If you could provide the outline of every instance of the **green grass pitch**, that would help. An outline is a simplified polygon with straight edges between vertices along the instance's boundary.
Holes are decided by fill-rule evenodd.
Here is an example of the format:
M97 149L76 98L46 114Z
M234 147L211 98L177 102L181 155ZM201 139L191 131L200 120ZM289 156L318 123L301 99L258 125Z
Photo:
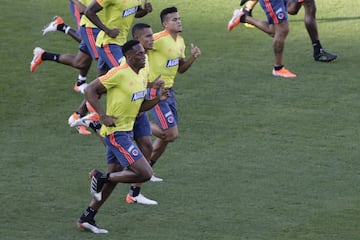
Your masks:
M78 44L63 34L54 32L42 37L40 29L56 15L61 15L68 24L74 26L66 1L39 0L35 1L18 1L2 0L1 27L1 67L0 188L1 211L0 226L0 239L5 240L86 240L90 239L191 240L360 240L360 111L359 34L360 28L359 1L317 1L318 27L321 41L326 50L338 54L338 61L328 64L313 62L311 43L304 26L303 10L296 16L289 16L290 32L286 42L284 57L285 66L299 76L292 80L274 78L271 74L273 59L271 39L260 31L239 26L229 33L226 28L234 8L238 7L238 0L152 0L154 12L140 21L151 24L155 32L161 30L159 14L162 8L176 5L183 19L183 35L187 44L188 56L191 42L198 45L203 54L188 72L177 77L175 88L177 96L180 119L178 140L171 145L155 167L156 174L166 180L162 183L145 183L142 192L160 203L156 206L127 205L124 200L129 187L123 184L118 187L96 217L97 223L110 231L105 237L83 232L76 228L75 222L90 201L88 173L92 168L106 170L104 148L96 137L79 135L67 125L67 119L83 98L72 90L78 72L74 69L45 61L34 74L29 71L33 48L39 46L52 52L76 53ZM266 19L258 6L253 12L256 17ZM89 81L95 77L95 63L88 76Z

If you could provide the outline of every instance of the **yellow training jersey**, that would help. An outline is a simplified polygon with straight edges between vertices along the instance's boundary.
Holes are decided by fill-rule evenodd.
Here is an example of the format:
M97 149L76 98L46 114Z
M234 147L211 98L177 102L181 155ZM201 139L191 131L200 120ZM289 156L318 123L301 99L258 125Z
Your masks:
M161 78L165 83L165 87L173 87L174 81L179 65L179 61L181 58L185 58L185 46L184 39L178 34L176 40L174 40L168 31L164 29L164 31L154 34L154 44L153 49L148 52L149 57L150 69L150 81L152 81L161 74Z
M80 21L80 26L83 26L93 28L97 28L97 26L93 23L83 14ZM87 7L88 7L93 0L79 0L80 3ZM102 10L98 12L97 11L97 15L102 22L104 21L104 11Z
M115 38L111 38L102 31L99 34L97 38L96 45L100 47L107 44L116 44L121 46L127 41L127 37L131 26L134 20L136 12L141 5L141 0L128 0L124 1L118 0L96 0L98 4L103 7L102 11L104 11L104 20L103 22L105 26L110 29L118 28L120 31L119 35Z
M148 55L146 53L145 58L145 64L144 68L141 69L139 73L140 74L141 74L145 81L146 87L149 81L150 73L150 68L148 59ZM126 64L126 60L125 55L121 60L120 65L125 64Z
M142 74L138 74L133 71L129 65L125 63L119 66L112 68L106 75L99 77L100 82L102 83L107 90L106 105L106 114L108 115L118 117L115 120L116 127L108 127L103 125L101 129L101 135L104 136L108 135L116 131L132 131L135 119L139 112L140 107L146 95L146 82Z

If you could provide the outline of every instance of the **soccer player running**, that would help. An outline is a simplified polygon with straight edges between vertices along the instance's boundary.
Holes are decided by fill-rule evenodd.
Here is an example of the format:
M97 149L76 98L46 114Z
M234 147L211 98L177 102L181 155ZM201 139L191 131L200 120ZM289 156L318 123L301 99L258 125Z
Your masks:
M150 159L152 167L166 150L168 143L174 141L178 136L178 126L177 128L178 116L176 106L175 95L173 87L176 74L186 72L191 66L197 58L202 54L198 47L191 44L191 56L185 60L185 45L184 40L179 33L182 32L182 24L180 16L176 7L170 7L162 10L160 14L161 22L164 30L155 34L154 35L154 45L153 49L149 51L150 75L150 81L161 75L161 80L165 81L165 87L169 89L170 93L170 97L166 101L162 101L151 110L151 113L155 121L151 123L151 127L153 134L156 138L153 143L153 151ZM156 91L152 90L149 96L153 97L156 95Z
M147 113L139 113L135 121L133 131L134 135L134 139L137 145L140 149L144 156L148 161L151 159L152 149L153 151L151 137L152 134L149 119ZM153 36L153 32L151 26L147 24L143 23L138 23L133 26L132 31L132 35L133 39L137 40L141 43L144 48L146 53L153 48L154 41ZM141 189L141 184L132 184L126 197L126 203L136 203L150 205L156 205L159 204L155 201L147 198L142 194L140 193ZM148 57L144 68L141 72L144 76L147 81L147 87L149 88L153 87L158 88L162 82L157 80L150 83L148 82L150 73L149 64Z
M110 69L119 65L123 56L121 49L121 46L126 42L130 28L135 18L140 18L145 16L152 11L152 4L145 0L143 8L141 5L141 0L135 0L119 1L113 0L94 0L87 8L85 11L85 15L101 30L96 39L96 45L98 50L99 56L98 66L99 76L103 75ZM101 9L104 13L105 17L104 19L100 19L97 14Z
M327 52L323 48L320 42L318 33L316 17L316 5L314 0L290 0L288 3L288 14L292 15L296 15L303 5L305 11L304 18L304 22L313 47L313 56L315 61L324 62L329 62L334 61L337 57L337 55ZM241 9L245 15L249 15L252 16L252 11L256 4L257 4L258 0L242 0L239 6L246 5Z
M260 0L260 4L264 11L267 17L267 22L252 17L247 15L242 11L238 9L234 10L233 16L229 22L228 26L228 30L231 31L235 27L241 23L248 23L253 25L273 37L274 66L272 73L274 76L286 78L295 78L296 74L293 73L284 67L283 62L283 53L285 45L285 41L288 34L289 30L287 11L287 0Z
M126 58L126 63L110 70L106 75L99 77L89 84L85 91L85 97L98 113L103 124L101 132L105 139L106 145L107 173L103 173L95 169L91 171L91 193L93 198L88 207L83 213L77 222L77 226L82 229L90 231L94 233L109 233L106 229L99 228L95 223L94 217L102 205L110 195L118 183L139 183L147 181L152 177L152 169L148 162L138 147L132 142L132 131L135 119L139 112L147 111L159 102L168 98L170 92L162 85L158 90L158 95L154 98L150 100L145 99L146 93L146 80L140 70L145 67L146 58L144 49L140 42L135 40L130 40L123 45L122 49L123 53ZM106 104L106 112L105 112L99 99L99 95L107 93Z
M147 113L139 113L135 121L133 131L134 139L137 145L140 149L146 159L149 161L152 153L151 131L149 119ZM133 26L132 31L133 40L137 40L141 43L145 50L145 52L153 48L153 32L151 26L147 24L143 23L138 23ZM141 189L141 184L132 184L126 197L126 203L134 203L150 205L156 205L159 204L155 201L147 198L142 194L140 193ZM92 124L98 126L93 119L91 112L90 114L82 118L75 121L72 126L84 126L88 127ZM146 81L148 81L149 77L149 63L147 58L145 67L141 70L141 74L143 74ZM151 88L151 87L158 88L161 81L156 80L150 84L148 82L146 87ZM121 63L122 64L126 63L126 59L124 57Z
M78 68L80 71L76 82L74 86L74 91L83 93L84 90L87 85L86 81L88 72L90 68L92 60L98 60L98 55L95 43L96 42L96 38L100 30L85 16L82 15L80 22L80 32L81 36L80 39L79 50L76 55L68 54L61 54L48 52L43 49L38 47L34 49L34 57L31 63L31 70L33 73L42 62L48 60ZM61 17L57 16L42 30L44 35L50 32L61 31L66 33L72 36L77 34L76 32L64 23ZM84 102L82 102L75 112L70 116L68 121L70 126L75 121L86 115L88 110ZM82 14L86 8L93 0L71 0L72 4L76 4L76 9ZM92 134L87 130L85 126L77 126L76 128L79 134L86 135ZM103 12L99 12L98 15L101 20L104 17Z
M77 92L82 92L84 87L86 86L86 77L91 65L91 56L88 50L85 45L81 35L79 36L77 32L68 25L64 23L63 19L59 16L55 16L51 22L42 30L44 35L50 32L54 32L59 31L69 35L75 40L80 43L78 52L74 55L75 54L64 54L48 52L43 49L39 47L34 48L33 53L34 55L30 65L30 71L35 72L39 66L45 61L51 61L62 64L67 65L80 70L78 79L75 85L74 90ZM77 6L76 9L80 9Z
M85 10L85 15L97 28L101 30L96 37L96 48L99 55L97 68L98 72L98 76L104 75L109 69L119 65L123 56L121 48L122 44L125 43L131 26L135 17L138 18L145 16L152 11L152 5L145 0L143 8L141 5L141 1L139 0L118 1L110 0L94 0L89 4ZM77 110L69 119L69 124L73 124L71 121L74 114L86 115L87 111L93 112L90 105L83 101L77 109ZM96 132L96 126L92 126L92 129ZM96 112L93 116L97 118ZM82 128L85 126L77 126Z
M84 44L90 54L92 59L97 61L99 57L98 51L96 47L96 42L97 36L101 30L97 26L90 21L85 15L82 15L80 23L80 32L83 40L81 46L84 47ZM77 120L85 116L88 112L92 113L91 117L98 120L98 116L96 112L92 108L88 103L87 105L85 100L83 100L76 110L69 118L68 122L70 126ZM78 7L82 14L85 12L87 6L89 6L92 2L92 0L80 0L78 1L72 0ZM79 79L77 83L74 87L74 89L79 88L83 92L87 84L80 83ZM100 19L104 19L104 11L97 12ZM90 126L96 133L97 131L98 125L91 124ZM76 129L85 128L85 126L77 126ZM86 82L86 77L82 79ZM78 79L82 77L80 75Z

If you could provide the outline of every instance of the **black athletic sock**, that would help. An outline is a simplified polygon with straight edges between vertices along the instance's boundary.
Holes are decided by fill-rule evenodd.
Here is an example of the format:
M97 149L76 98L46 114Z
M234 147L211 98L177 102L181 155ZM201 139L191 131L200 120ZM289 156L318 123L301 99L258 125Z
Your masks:
M79 74L77 81L77 86L79 86L85 83L87 79L87 77L85 76L83 76Z
M101 190L105 184L109 182L110 181L109 176L110 178L110 173L104 173L100 176L95 177L97 178L97 184L96 182L97 187L96 187L98 192L101 191Z
M106 183L110 181L109 179L110 175L110 173L103 173L103 174L100 178L101 181L105 181L103 182Z
M100 122L91 122L89 125L90 128L96 133L99 131L102 125Z
M51 53L47 52L44 52L41 57L43 61L44 60L47 60L52 61L59 62L59 58L60 54Z
M68 26L64 23L59 24L57 26L57 30L60 31L64 32L64 34Z
M77 86L81 86L82 84L86 83L86 80L80 80L78 79L76 83Z
M246 7L244 7L243 10L244 14L248 16L252 16L252 9L250 9Z
M321 53L322 48L321 44L319 40L316 41L312 43L314 52L314 55L317 55Z
M132 186L131 186L129 190L129 194L133 197L135 197L139 195L140 193L140 189L141 189L140 187Z
M76 111L75 113L81 118L85 116L86 115L79 113L81 112Z
M153 167L155 165L156 161L154 160L150 160L150 166Z
M242 23L246 23L246 14L243 14L240 18L240 22Z
M282 65L273 66L275 67L273 68L277 71L283 68L283 65Z
M83 213L81 217L79 218L82 220L93 220L97 212L98 211L92 208L93 207L88 207Z

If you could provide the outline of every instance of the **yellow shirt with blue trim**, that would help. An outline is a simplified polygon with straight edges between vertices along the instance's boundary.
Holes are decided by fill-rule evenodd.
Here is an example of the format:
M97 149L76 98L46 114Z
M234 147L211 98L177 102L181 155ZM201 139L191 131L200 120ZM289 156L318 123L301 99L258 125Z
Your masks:
M143 77L145 81L146 87L149 81L150 75L150 68L148 59L148 55L146 53L145 58L145 64L144 68L140 69L139 75L140 73ZM120 65L125 64L126 64L126 57L124 56L121 60Z
M135 119L139 112L140 107L146 96L146 81L142 74L134 72L130 66L126 63L119 66L112 68L106 75L99 77L100 81L107 90L106 103L106 114L110 116L114 116L118 118L114 120L116 127L108 127L103 125L101 129L101 135L105 136L117 131L132 131Z
M175 78L179 67L179 61L181 58L185 58L185 46L184 39L178 33L176 40L173 38L167 30L165 30L158 33L154 34L154 44L153 49L148 52L149 57L150 69L150 82L154 81L161 73L161 78L165 83L165 87L173 87Z
M115 38L110 37L102 31L98 34L96 45L100 47L104 45L111 44L116 44L122 46L127 40L128 34L131 27L134 21L135 15L141 5L141 0L128 0L124 1L120 0L96 0L99 5L104 8L101 10L104 11L104 20L103 22L106 27L110 29L118 28L120 31L119 35Z

